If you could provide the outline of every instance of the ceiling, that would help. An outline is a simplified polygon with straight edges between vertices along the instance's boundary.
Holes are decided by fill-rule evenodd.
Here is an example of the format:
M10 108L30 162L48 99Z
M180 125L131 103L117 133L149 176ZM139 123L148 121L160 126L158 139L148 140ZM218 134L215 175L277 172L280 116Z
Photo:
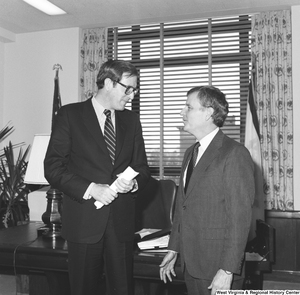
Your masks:
M53 16L49 16L37 10L21 0L0 0L0 34L7 33L17 34L48 30L76 27L86 28L101 27L110 27L114 26L167 21L174 21L198 18L203 18L246 13L254 13L262 11L288 9L294 5L300 5L300 0L193 0L101 0L49 0L67 12L67 15Z

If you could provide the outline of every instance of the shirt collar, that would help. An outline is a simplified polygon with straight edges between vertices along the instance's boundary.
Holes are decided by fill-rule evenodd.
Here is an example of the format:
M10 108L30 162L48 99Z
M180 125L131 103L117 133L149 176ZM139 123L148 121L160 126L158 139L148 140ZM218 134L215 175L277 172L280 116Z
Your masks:
M206 149L209 145L215 136L218 132L220 128L218 127L212 131L199 141L202 149L205 151Z
M92 98L92 103L97 113L101 115L103 114L105 117L104 112L105 108L95 99L95 97ZM111 117L112 119L115 115L115 110L110 109L111 113Z

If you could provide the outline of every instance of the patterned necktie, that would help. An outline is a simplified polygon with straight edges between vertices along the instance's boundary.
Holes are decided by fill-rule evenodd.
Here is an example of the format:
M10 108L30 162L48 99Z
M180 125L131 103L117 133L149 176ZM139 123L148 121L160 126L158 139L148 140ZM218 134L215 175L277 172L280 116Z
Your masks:
M104 129L104 138L106 142L110 157L111 157L112 164L114 165L115 157L115 153L116 141L114 128L111 119L111 111L106 109L104 111L105 116L106 114L106 119Z
M198 154L198 149L200 145L199 141L194 144L194 146L191 159L190 160L187 170L186 177L185 187L184 189L186 193L188 185L188 184L194 168L195 167Z

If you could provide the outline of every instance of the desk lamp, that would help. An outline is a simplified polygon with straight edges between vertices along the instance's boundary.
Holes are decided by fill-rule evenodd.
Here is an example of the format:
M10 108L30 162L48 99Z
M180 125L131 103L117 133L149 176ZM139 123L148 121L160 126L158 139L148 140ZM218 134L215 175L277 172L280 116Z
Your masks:
M34 138L29 159L24 180L24 182L28 184L45 185L50 185L47 181L44 176L44 160L50 137L50 135L44 134L36 134ZM50 187L46 194L47 201L47 205L46 212L42 216L42 221L46 224L46 229L42 236L45 238L52 238L54 239L61 236L61 220L62 198L62 192L54 188Z

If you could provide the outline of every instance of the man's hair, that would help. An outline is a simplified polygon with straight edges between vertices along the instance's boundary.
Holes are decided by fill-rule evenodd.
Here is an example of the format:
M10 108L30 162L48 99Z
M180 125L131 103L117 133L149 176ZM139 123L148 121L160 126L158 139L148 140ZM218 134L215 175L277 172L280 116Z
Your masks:
M218 88L211 86L199 86L191 89L187 92L187 96L193 93L197 92L197 96L200 102L200 105L207 108L212 107L214 111L212 115L212 118L215 125L219 127L222 127L227 116L229 110L228 109L228 102L226 101L226 97L224 93L219 90Z
M138 76L138 72L134 65L133 65L129 62L122 60L110 60L104 63L103 63L98 73L96 83L98 87L98 89L102 89L104 86L104 82L106 78L108 78L115 82L113 83L115 84L121 80L124 74L128 77L134 76Z

